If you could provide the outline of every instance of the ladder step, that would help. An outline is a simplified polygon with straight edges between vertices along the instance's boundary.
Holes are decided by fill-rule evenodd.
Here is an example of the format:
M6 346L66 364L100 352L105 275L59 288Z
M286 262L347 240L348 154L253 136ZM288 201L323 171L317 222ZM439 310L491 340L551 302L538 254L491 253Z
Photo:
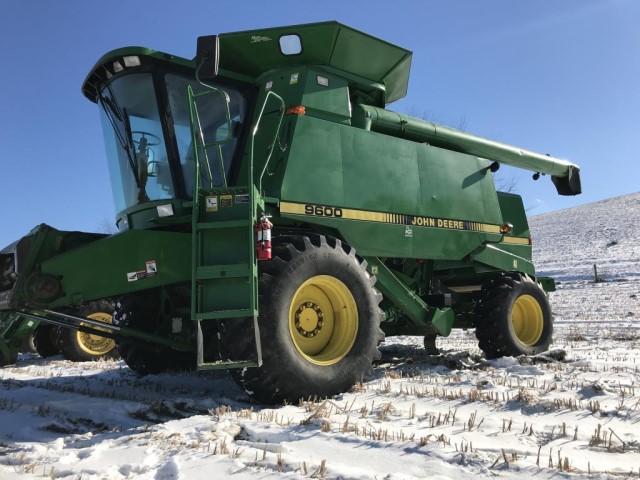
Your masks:
M222 229L226 228L230 228L247 227L252 225L250 221L245 219L241 220L229 220L210 222L200 222L196 224L197 230Z
M197 268L196 275L196 280L201 280L225 278L235 278L242 277L253 278L252 272L249 264L242 263L240 264L218 265L212 266L201 266Z
M217 310L207 312L199 313L195 314L195 320L199 321L206 320L216 320L230 318L242 318L251 317L258 314L257 312L250 308L248 309Z
M226 369L239 368L258 367L260 366L257 362L253 361L219 361L215 362L209 362L198 364L197 367L198 370L207 370Z

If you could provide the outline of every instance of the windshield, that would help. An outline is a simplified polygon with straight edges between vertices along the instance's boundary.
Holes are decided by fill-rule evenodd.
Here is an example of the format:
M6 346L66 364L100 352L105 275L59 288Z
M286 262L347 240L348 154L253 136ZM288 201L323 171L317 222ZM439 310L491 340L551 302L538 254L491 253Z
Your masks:
M166 74L165 79L174 130L185 182L187 195L191 195L195 176L195 152L192 141L187 93L187 87L190 85L196 94L207 90L201 84L194 80L174 74ZM228 94L231 123L231 135L228 142L221 144L222 162L220 162L219 153L216 148L209 148L207 151L211 165L207 166L201 151L199 154L201 171L200 176L204 187L215 187L223 184L223 172L228 181L234 154L245 115L246 107L246 101L239 91L225 86L224 91ZM197 102L199 115L204 137L207 143L226 140L228 136L228 126L226 116L226 108L224 98L220 95L212 94L197 98ZM221 163L224 167L224 173L221 167Z
M187 86L191 86L196 94L207 89L193 79L175 73L167 73L163 76L168 102L165 109L159 108L155 93L153 72L128 74L115 78L101 90L99 102L115 205L118 212L143 202L175 198L179 195L190 199L194 187L195 169L195 150L192 144ZM231 122L230 133L226 115L225 96L217 94L207 95L198 98L198 111L206 142L221 141L220 149L210 147L207 151L210 163L206 165L205 156L199 151L202 187L214 187L222 185L225 177L229 181L233 157L245 117L246 100L238 90L225 86L224 90L228 97ZM165 138L161 118L161 114L169 119L170 124L164 127L174 129L174 135ZM181 166L184 186L174 183L180 181L180 176L173 178L171 166L175 175Z
M115 204L118 212L138 203L175 197L173 185L151 73L128 74L115 79L102 90L100 100L103 129Z

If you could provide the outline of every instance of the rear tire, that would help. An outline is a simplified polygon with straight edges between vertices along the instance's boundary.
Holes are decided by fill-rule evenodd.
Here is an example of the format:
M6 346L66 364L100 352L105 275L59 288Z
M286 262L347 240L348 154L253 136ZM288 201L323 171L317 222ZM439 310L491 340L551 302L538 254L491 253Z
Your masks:
M59 354L60 352L59 348L55 340L56 327L49 324L42 323L37 326L33 336L33 342L37 353L43 358L47 358Z
M121 337L116 341L118 352L130 369L141 375L154 374L166 372L187 371L194 370L196 366L196 357L194 352L182 352L163 346L128 337ZM158 300L157 290L150 290L128 295L121 298L116 303L114 313L114 324L120 326L157 334L162 315L162 302Z
M63 355L65 359L78 362L91 361L107 358L117 358L117 353L116 344L114 340L96 335L84 333L77 330L59 327L56 333L56 340L60 351ZM108 323L112 323L113 319L113 312L114 308L112 303L107 301L96 301L83 306L73 312L78 316Z
M516 275L503 275L490 281L483 286L480 301L476 308L476 335L479 341L479 345L488 359L498 358L504 356L534 355L547 351L552 341L553 329L553 319L547 296L543 289L528 276Z
M384 337L380 324L383 314L379 307L382 296L373 286L375 279L366 272L366 263L357 257L354 249L335 239L328 239L323 236L275 238L272 261L260 262L260 310L259 323L262 342L263 364L261 368L249 368L231 371L234 378L249 395L268 404L311 397L327 397L346 391L370 372L373 361L381 358L377 347ZM222 334L223 359L242 359L255 358L255 347L252 335L248 335L245 322L230 320L223 323Z

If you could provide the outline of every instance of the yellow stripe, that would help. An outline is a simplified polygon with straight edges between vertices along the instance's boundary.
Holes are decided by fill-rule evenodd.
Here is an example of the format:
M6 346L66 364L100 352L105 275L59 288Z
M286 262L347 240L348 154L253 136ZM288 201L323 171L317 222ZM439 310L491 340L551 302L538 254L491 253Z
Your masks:
M522 245L529 245L529 238L525 237L511 237L505 236L502 241L501 243L513 244Z
M353 220L398 224L404 224L406 219L407 215L393 213L369 211L335 207L327 207L330 208L340 210L342 214L341 216L332 216L330 215L324 218L339 218ZM280 201L280 212L283 214L306 215L305 208L305 204ZM497 234L501 233L499 225L479 223L468 221L469 229L461 231L472 231ZM520 244L526 242L528 245L528 238L523 239L516 237L504 237L506 238L514 239L506 243L519 243ZM433 227L437 228L455 230L462 230L455 228ZM324 207L323 205L310 204L313 206ZM418 226L430 227L428 225L413 225ZM316 217L323 218L322 214ZM428 217L433 218L437 221L437 217ZM310 213L309 216L317 216ZM445 221L451 219L441 219Z
M481 231L485 233L501 233L500 230L500 226L496 225L488 224L478 224L480 228Z
M280 212L290 214L305 214L305 206L304 204L285 202L280 202Z
M375 212L358 210L348 209L342 209L342 216L341 218L353 220L357 220L372 221L386 223L387 219L386 213L382 212ZM304 207L303 212L304 214Z

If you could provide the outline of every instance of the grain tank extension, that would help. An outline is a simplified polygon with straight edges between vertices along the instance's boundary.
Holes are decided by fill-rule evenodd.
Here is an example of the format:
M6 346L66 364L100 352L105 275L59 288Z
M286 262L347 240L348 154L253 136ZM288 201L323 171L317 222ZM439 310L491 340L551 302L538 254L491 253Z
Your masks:
M191 60L140 47L129 47L106 53L89 72L81 91L97 106L103 126L118 228L115 235L62 231L43 224L0 252L0 359L5 365L13 362L25 338L47 327L113 340L124 361L139 374L196 369L229 369L242 388L261 401L272 402L343 392L364 376L379 357L378 345L385 335L421 335L428 350L434 350L436 335L447 336L453 328L473 328L487 357L538 353L549 348L553 326L546 292L554 288L553 279L537 277L532 261L530 232L520 196L495 190L493 174L502 163L529 170L537 177L548 174L560 195L580 194L579 168L571 163L386 110L387 104L406 96L412 52L333 21L199 37L196 56Z

